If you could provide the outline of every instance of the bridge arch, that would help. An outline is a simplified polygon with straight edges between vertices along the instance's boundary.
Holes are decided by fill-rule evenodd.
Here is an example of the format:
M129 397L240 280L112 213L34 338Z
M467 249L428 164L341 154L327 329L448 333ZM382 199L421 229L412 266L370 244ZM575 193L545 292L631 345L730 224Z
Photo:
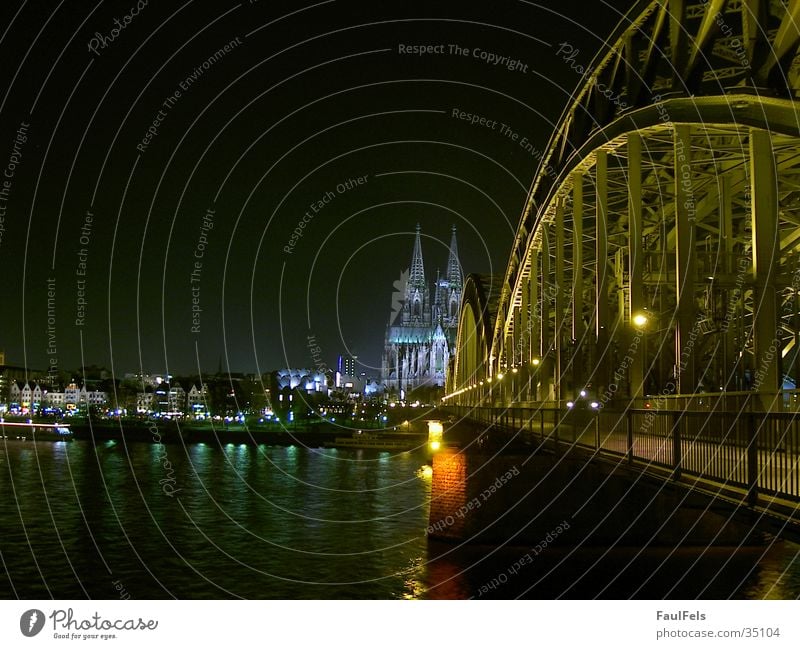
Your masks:
M467 400L467 393L471 393L471 397L476 399L489 375L489 367L488 358L499 295L496 279L483 275L471 274L466 277L462 295L456 344L456 351L454 364L448 378L448 392L457 392Z
M487 379L518 371L531 378L504 392L510 401L566 401L587 390L595 400L633 402L656 398L693 400L713 394L738 402L756 393L764 409L779 408L783 387L800 382L800 113L795 97L799 90L800 1L713 0L696 4L673 0L650 0L637 3L589 68L586 81L562 116L539 167L521 218L503 279L496 282L497 305L480 363L469 357L479 350L460 337L473 332L459 329L458 351L449 399L473 402L470 371L480 366Z

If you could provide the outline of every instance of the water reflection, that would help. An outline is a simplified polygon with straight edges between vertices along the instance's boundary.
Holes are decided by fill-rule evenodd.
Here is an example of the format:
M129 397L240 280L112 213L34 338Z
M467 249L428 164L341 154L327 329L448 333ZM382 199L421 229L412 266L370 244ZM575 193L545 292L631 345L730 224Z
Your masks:
M343 451L321 455L300 447L127 444L90 445L76 440L57 453L54 445L8 445L1 457L10 467L0 478L0 488L6 493L18 492L18 498L6 498L0 513L4 533L2 551L12 567L1 587L4 596L114 597L112 580L121 580L131 597L276 597L285 598L372 597L418 597L421 591L426 553L425 527L430 486L413 475L422 462L413 456L382 458L379 452ZM47 498L58 503L62 516L48 517ZM164 479L176 481L172 497L161 489ZM57 538L72 540L60 548Z
M552 549L512 576L508 569L529 549L450 545L428 541L425 534L431 483L424 453L390 454L382 451L313 449L243 445L172 445L105 443L96 446L77 441L42 444L8 443L0 447L0 490L7 496L0 501L0 550L8 570L0 582L1 597L116 598L120 582L132 598L401 598L405 599L528 598L728 598L794 598L800 594L799 547L782 541L760 548L666 549ZM166 478L175 480L171 497L162 487Z

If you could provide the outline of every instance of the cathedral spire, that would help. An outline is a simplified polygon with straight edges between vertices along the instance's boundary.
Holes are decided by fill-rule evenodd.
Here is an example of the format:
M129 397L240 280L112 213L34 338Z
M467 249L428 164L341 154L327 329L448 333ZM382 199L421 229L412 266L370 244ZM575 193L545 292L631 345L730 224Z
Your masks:
M416 235L414 244L412 260L408 280L408 286L415 288L421 288L425 286L425 276L421 245L420 224L416 224Z
M447 277L450 288L462 287L462 278L461 269L458 257L458 253L456 235L456 226L452 225L452 232L447 270Z
M417 223L412 260L406 283L405 298L403 305L403 315L401 325L406 326L429 326L431 319L431 309L429 288L426 282L422 255L420 227Z

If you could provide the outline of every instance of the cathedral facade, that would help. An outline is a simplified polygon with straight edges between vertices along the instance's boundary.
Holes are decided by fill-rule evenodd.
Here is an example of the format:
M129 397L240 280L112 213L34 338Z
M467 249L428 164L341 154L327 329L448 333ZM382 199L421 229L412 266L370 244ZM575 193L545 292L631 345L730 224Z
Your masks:
M457 247L455 225L453 227L446 272L443 277L438 271L433 286L433 297L426 278L422 253L420 228L417 224L411 264L408 270L395 285L392 313L387 327L382 365L382 380L388 392L396 392L402 399L411 391L421 387L435 388L445 386L445 376L455 343L463 282Z

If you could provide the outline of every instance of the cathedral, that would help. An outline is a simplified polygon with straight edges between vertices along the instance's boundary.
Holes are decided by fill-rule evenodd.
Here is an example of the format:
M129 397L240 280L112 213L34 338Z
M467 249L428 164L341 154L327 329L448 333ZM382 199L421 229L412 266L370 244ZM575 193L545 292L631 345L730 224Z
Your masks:
M462 275L458 257L455 226L453 226L446 273L443 277L439 272L433 285L433 299L431 300L430 287L425 276L419 224L417 225L412 257L411 266L395 284L392 313L387 327L382 365L382 380L388 392L396 392L402 399L411 391L423 387L432 388L445 386L445 376L456 339L462 288Z

